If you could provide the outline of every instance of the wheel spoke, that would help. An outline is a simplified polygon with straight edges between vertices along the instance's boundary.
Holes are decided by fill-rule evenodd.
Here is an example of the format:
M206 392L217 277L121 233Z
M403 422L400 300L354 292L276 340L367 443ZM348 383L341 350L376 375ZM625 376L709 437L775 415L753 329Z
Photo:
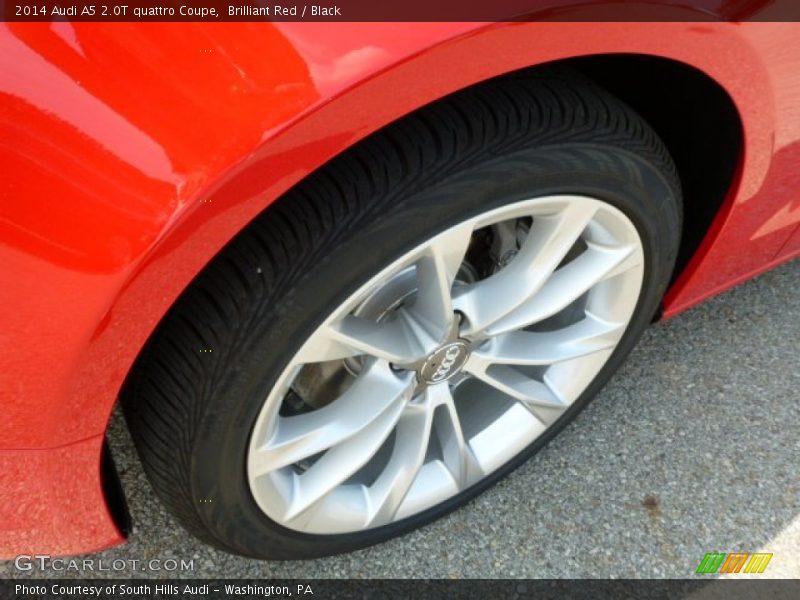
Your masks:
M488 335L495 335L520 329L545 319L559 312L579 298L600 281L620 273L622 268L629 269L640 264L640 253L635 253L634 245L612 246L601 245L593 242L587 242L588 249L568 264L556 271L536 295L531 298L501 319L493 323L486 331Z
M410 363L425 355L427 350L436 340L432 332L414 315L406 311L398 311L385 321L378 322L351 315L346 316L338 323L320 328L298 354L296 361L306 363L321 362L363 355L373 356L395 363Z
M437 388L432 392L437 395L436 402L441 407L435 414L433 426L441 447L443 461L460 489L464 489L485 475L464 436L461 423L451 391L447 385L440 385L430 389Z
M605 322L588 313L584 319L574 324L552 332L532 332L521 330L499 335L486 342L483 346L472 353L472 360L484 362L486 368L491 364L530 365L547 365L580 357L613 347L624 332L624 324Z
M566 407L566 403L546 384L524 374L504 364L490 364L473 355L468 360L464 367L464 371L479 379L492 387L522 403L527 407L538 406L562 408Z
M374 526L391 521L420 471L428 449L431 433L435 432L442 450L444 464L461 490L481 478L484 474L464 437L452 394L448 385L442 384L426 388L422 402L408 407L398 423L395 447L391 458L381 477L373 485L369 493L372 510L368 525Z
M376 361L362 373L342 396L325 406L309 413L290 417L279 417L275 429L268 441L251 453L249 469L252 476L258 476L297 462L344 442L367 428L386 413L391 413L396 406L402 406L411 393L411 374L402 379L384 363Z
M368 493L370 509L367 519L368 525L374 526L392 521L398 509L422 466L429 444L432 420L432 414L426 397L422 405L409 405L398 421L393 451L388 463L378 480L371 486Z
M426 248L416 264L416 271L418 290L412 311L441 334L445 332L453 317L453 307L451 295L452 286L469 246L474 227L470 221L451 229L436 237Z
M577 241L596 212L595 204L588 201L574 201L556 215L536 217L520 251L510 264L495 274L460 291L454 299L454 306L468 317L468 322L463 333L468 336L478 334L522 305L539 291Z
M394 429L405 404L401 402L396 402L353 436L329 450L306 471L301 474L294 474L291 498L283 518L290 521L312 506L348 479L372 458Z

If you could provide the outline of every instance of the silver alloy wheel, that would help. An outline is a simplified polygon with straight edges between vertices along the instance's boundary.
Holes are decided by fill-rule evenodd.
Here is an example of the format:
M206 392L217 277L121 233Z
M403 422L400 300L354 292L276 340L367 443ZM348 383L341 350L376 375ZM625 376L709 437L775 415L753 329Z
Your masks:
M265 401L251 433L247 465L249 485L258 506L274 521L290 529L318 535L361 531L403 519L445 501L490 474L526 448L580 396L612 354L636 308L643 280L644 260L642 244L634 225L623 213L605 202L584 196L562 195L534 198L489 211L454 226L418 246L371 278L327 317L290 360ZM483 258L482 269L473 264Z

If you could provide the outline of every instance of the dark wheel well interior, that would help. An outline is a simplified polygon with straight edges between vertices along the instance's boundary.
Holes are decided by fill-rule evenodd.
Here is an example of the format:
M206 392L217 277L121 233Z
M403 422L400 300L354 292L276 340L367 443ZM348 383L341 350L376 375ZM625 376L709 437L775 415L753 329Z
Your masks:
M731 98L719 84L702 72L688 65L667 59L645 55L612 54L570 59L563 62L602 86L632 107L655 129L671 153L680 177L684 200L684 219L681 245L673 277L677 277L694 254L723 203L732 184L742 151L742 126L738 112Z

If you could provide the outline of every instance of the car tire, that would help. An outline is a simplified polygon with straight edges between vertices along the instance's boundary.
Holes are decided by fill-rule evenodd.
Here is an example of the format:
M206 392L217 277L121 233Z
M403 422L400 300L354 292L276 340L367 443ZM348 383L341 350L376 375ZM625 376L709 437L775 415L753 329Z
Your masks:
M554 69L502 77L442 99L373 134L302 181L262 213L212 260L171 308L137 360L121 395L124 413L149 480L168 510L196 537L230 552L266 559L310 558L355 550L413 530L465 504L531 457L585 406L616 371L652 319L670 279L681 235L681 196L677 174L667 151L652 129L628 106L574 73ZM398 490L370 497L414 428L397 426L416 402L419 420L438 439L418 452L403 450L418 472ZM585 290L576 278L582 256L609 257L616 261ZM284 432L316 411L326 437L304 431L302 440ZM449 264L450 246L435 246L459 230L470 231L460 242L463 262ZM347 414L330 409L360 382L366 391ZM582 294L536 310L532 298L566 290ZM363 420L344 433L323 422L324 415ZM577 341L559 333L592 317L591 331ZM446 281L451 298L436 299L430 281ZM567 252L549 247L549 237L574 241ZM370 413L385 391L398 396ZM331 360L315 364L311 346ZM530 353L518 355L516 342L530 343ZM497 419L482 429L483 410ZM556 378L570 393L549 389ZM320 490L336 481L337 488L320 496ZM547 285L558 272L562 286ZM430 484L418 483L424 468ZM586 215L585 230L574 224ZM510 324L521 325L513 338Z

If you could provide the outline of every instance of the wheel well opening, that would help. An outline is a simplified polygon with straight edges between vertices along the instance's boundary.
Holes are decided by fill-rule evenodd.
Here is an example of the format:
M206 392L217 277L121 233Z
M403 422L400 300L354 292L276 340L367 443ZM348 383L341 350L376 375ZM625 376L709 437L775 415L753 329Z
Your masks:
M653 128L667 147L676 165L683 191L684 217L681 244L672 280L679 275L698 248L725 199L732 184L742 151L742 125L734 102L723 88L705 73L684 63L656 56L635 54L601 54L567 59L528 67L522 71L533 71L557 65L570 68L609 91L640 114ZM141 361L142 351L134 363L122 388L126 389ZM148 344L163 324L163 319L151 335ZM466 88L453 93L457 95L470 88ZM326 169L323 164L315 173ZM485 81L475 85L486 85Z
M733 101L724 89L706 74L688 65L668 59L644 55L611 54L569 59L562 62L603 87L633 108L653 127L667 147L676 165L683 190L684 218L681 244L673 276L673 281L683 270L698 248L725 199L732 184L742 151L742 124Z
M684 194L684 219L682 240L674 277L680 273L697 249L724 201L732 182L742 150L742 129L738 114L732 100L718 84L701 72L689 66L666 59L636 55L601 55L564 60L560 64L574 69L603 87L633 108L654 128L666 145L676 164ZM106 496L121 528L125 529L128 520L113 476L107 471ZM136 374L143 366L144 350L137 359L124 384L121 396L135 387ZM106 457L106 469L111 467ZM164 320L157 328L163 328Z

